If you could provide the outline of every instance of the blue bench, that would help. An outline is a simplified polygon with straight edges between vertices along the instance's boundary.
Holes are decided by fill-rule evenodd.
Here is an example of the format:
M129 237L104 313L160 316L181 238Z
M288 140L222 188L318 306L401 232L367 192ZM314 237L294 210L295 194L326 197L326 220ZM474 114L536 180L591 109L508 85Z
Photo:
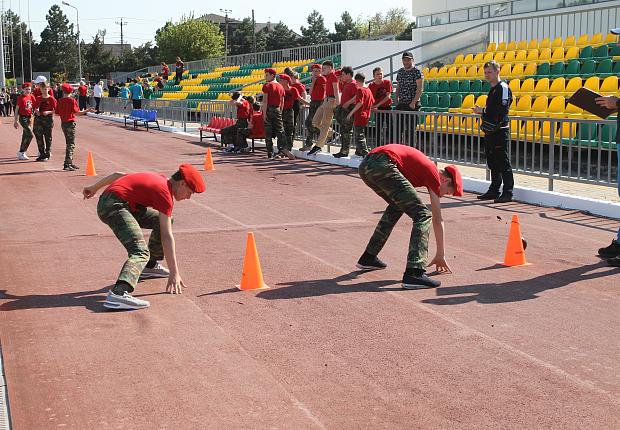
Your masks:
M157 111L155 110L136 109L132 109L131 114L124 117L126 127L128 121L133 121L133 127L137 128L140 123L145 126L148 131L149 129L149 123L155 123L157 129L160 130L160 127L157 118Z

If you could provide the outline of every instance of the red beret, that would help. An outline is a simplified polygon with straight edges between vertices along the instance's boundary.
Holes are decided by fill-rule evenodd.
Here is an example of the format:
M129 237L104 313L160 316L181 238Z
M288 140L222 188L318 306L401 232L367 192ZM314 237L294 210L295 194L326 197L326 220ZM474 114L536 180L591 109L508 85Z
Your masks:
M200 173L196 168L189 164L180 164L179 168L184 180L191 190L196 193L201 193L205 191L206 187L203 179Z
M321 64L313 64L311 67L312 70L316 69L320 69L319 70L322 68Z
M454 196L459 196L459 197L463 195L463 187L461 174L455 165L449 165L444 168L447 173L452 177L454 186Z
M290 83L291 81L291 77L289 75L285 74L280 74L279 77L281 80L284 80Z
M70 84L66 83L63 83L61 86L62 91L66 93L71 93L73 92L73 88Z
M22 86L22 88L27 88L32 86L32 83L30 82L24 82Z
M340 76L342 75L342 71L341 69L337 69L336 71L335 69L335 75L339 77Z
M275 75L277 74L276 70L272 68L265 68L264 71L265 73L269 73Z

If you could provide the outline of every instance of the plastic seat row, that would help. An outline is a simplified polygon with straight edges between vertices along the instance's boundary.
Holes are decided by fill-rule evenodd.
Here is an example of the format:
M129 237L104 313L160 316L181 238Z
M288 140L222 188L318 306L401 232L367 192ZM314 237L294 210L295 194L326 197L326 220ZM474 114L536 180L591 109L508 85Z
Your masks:
M552 40L549 38L538 39L526 40L506 42L492 42L487 45L487 52L528 49L552 48L578 46L576 47L593 46L599 46L605 44L611 44L617 42L617 36L610 33L604 36L601 32L592 35L584 34L577 38L573 35L568 36L567 38L557 37Z

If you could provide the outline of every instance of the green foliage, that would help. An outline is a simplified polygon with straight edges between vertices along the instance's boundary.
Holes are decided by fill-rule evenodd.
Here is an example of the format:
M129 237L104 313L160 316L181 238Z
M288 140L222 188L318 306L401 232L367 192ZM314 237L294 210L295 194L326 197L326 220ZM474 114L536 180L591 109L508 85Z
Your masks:
M72 77L77 77L78 73L77 54L77 41L73 26L58 5L53 5L49 10L46 16L47 25L40 35L41 41L37 46L36 52L37 62L35 65L35 69L43 71L61 71ZM33 52L33 64L35 56Z
M341 21L335 23L335 32L330 35L331 40L335 42L339 41L361 39L361 32L354 21L349 13L345 11L341 16Z
M102 38L101 40L99 31L93 40L93 42L87 48L84 53L85 67L85 74L93 74L99 76L103 75L114 68L114 60L110 50L104 48Z
M397 35L399 40L411 40L411 34L409 30L409 37L402 39L409 28L415 25L407 9L403 8L393 8L388 10L385 14L379 13L364 19L359 19L357 23L358 28L363 36L368 37L376 37L388 35Z
M244 54L253 52L253 39L254 29L251 18L244 18L239 25L238 25L229 41L229 49L231 55ZM260 52L266 50L266 32L258 32L255 37L256 43L256 52Z
M21 67L22 45L20 42L20 27L23 43L24 55L27 59L30 47L31 47L33 55L33 65L35 70L43 70L38 67L36 55L36 47L33 41L31 32L29 32L26 23L22 22L20 17L12 11L8 10L3 15L6 24L4 28L7 39L12 45L10 51L11 72L7 73L7 76L16 77L21 77ZM24 61L24 75L27 77L31 75L29 67L28 61Z
M269 52L269 50L276 50L294 47L297 46L297 35L284 24L280 22L275 25L272 31L267 34L266 41L266 48Z
M159 55L164 61L171 62L178 56L185 61L197 60L220 56L224 55L224 37L218 25L203 19L195 19L191 16L176 23L167 22L165 26L157 30L155 38L159 51Z
M329 32L324 23L324 19L318 11L314 10L307 18L308 27L301 27L302 39L302 45L312 45L325 43L329 42Z

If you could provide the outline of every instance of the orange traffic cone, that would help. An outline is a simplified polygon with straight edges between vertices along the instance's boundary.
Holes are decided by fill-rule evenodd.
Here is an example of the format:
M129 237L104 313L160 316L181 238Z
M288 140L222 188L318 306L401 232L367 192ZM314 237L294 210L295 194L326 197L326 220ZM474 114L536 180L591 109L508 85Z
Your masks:
M253 233L248 231L246 248L241 284L236 286L241 290L257 290L266 289L270 288L264 283L261 267Z
M524 247L520 227L519 220L517 215L513 215L504 260L503 265L511 267L529 265L526 261Z
M93 157L91 152L89 150L88 154L86 170L85 175L88 176L95 176L97 175L94 163Z
M214 166L211 151L208 147L207 152L205 158L204 165L204 169L207 171L213 171L215 170Z

